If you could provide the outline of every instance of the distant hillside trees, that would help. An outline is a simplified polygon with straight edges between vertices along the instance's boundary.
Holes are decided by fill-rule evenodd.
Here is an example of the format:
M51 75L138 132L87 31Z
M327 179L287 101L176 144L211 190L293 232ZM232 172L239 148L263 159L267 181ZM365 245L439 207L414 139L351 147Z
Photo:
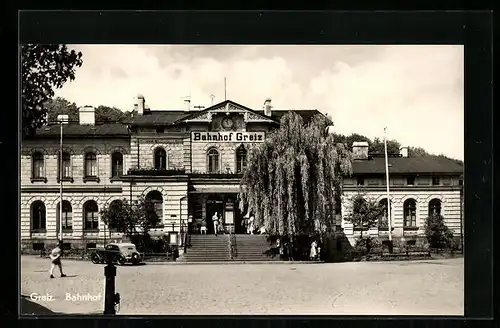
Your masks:
M60 97L50 99L43 105L47 110L49 122L55 122L58 115L63 114L69 115L70 122L78 122L79 118L78 107L79 107L76 103L72 103L65 99ZM104 123L121 122L128 118L130 118L133 113L132 111L123 111L119 108L100 105L95 109L95 120L99 123Z

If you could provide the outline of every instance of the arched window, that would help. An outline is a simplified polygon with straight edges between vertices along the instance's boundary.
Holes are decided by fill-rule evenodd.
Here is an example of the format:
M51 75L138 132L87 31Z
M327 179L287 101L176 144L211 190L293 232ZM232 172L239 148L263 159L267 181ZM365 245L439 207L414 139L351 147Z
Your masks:
M242 145L238 147L236 151L236 173L243 173L246 167L247 163L247 151L243 145Z
M162 170L166 170L167 166L167 164L166 151L162 148L157 148L154 153L154 165L155 169Z
M72 207L69 201L65 200L63 200L62 215L62 221L63 231L67 230L65 231L72 230ZM60 203L58 203L56 207L57 211L56 215L58 227L59 229L60 211Z
M429 202L428 209L428 214L429 218L431 216L441 215L441 200L439 199L433 199Z
M88 177L97 177L97 159L96 154L92 152L89 152L85 154L85 176Z
M379 228L387 228L388 226L388 215L387 198L386 198L379 201L379 205L382 209L383 207L383 213L379 219Z
M208 168L208 172L211 173L215 173L219 172L219 153L215 148L211 148L207 153Z
M36 152L32 154L32 178L35 179L41 179L45 177L44 162L44 155L40 152Z
M163 199L162 195L159 191L155 190L150 192L146 195L146 199L152 201L154 205L156 214L157 214L159 219L160 219L160 222L163 222Z
M111 157L112 167L112 177L118 177L122 175L123 173L123 157L122 153L118 152L114 152Z
M71 157L69 153L63 151L62 156L62 177L64 178L69 178L72 176L71 167ZM61 176L61 159L59 155L58 157L58 163L57 167L59 168L58 173L58 178L60 178Z
M32 230L37 231L45 230L46 228L46 209L45 204L41 201L34 201L31 206L31 214Z
M98 223L99 218L98 217L98 207L97 203L93 200L89 200L84 204L83 209L85 224L85 230L97 230L99 226Z
M404 202L403 206L404 216L404 226L407 227L416 227L416 201L413 199L408 199Z
M121 208L123 202L121 202L123 201L118 199L113 201L112 201L109 206L109 210L113 210L119 211ZM117 229L116 222L109 222L108 225L108 229L111 231L116 231Z

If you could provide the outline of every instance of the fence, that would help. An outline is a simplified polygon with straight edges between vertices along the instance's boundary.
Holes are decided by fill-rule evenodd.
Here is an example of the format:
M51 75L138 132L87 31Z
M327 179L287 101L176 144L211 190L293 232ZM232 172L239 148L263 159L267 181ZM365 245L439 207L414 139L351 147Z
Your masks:
M79 260L90 261L90 256L97 248L78 248L80 249L72 248L74 249L65 250L63 253L63 259ZM176 251L172 249L167 252L160 253L148 252L141 252L143 255L143 260L147 262L158 262L175 261ZM44 258L49 258L50 250L42 250L34 252L28 252L20 255L28 255L26 254L34 255L38 255Z

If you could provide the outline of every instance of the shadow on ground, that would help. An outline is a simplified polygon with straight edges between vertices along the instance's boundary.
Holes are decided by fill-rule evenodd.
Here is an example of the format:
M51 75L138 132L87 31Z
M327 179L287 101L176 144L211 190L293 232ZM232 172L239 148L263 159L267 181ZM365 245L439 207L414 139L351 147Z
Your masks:
M59 314L47 308L34 302L29 299L29 296L22 295L21 298L20 314L23 315L54 315Z

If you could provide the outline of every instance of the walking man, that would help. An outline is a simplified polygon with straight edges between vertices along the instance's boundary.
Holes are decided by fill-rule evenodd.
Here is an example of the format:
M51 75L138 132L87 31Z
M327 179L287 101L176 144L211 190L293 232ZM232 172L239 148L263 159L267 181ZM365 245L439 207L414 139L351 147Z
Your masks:
M66 277L66 276L63 272L61 260L62 252L62 242L59 240L57 245L52 251L50 255L51 263L50 274L50 278L55 278L53 274L53 272L56 266L60 267L59 268L60 273L61 277Z

